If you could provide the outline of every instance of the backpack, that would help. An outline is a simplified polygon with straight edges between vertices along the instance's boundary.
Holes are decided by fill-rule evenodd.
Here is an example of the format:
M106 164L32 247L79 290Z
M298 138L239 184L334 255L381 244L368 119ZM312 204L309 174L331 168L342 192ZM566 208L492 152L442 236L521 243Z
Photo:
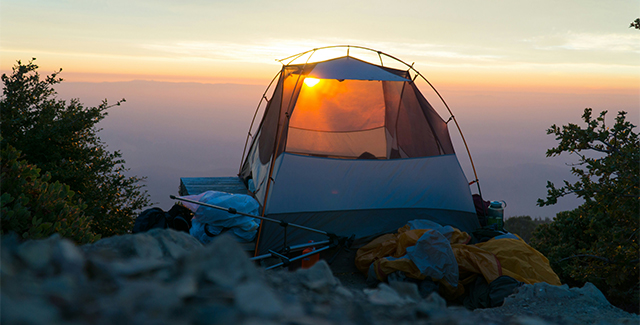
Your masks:
M135 222L134 227L132 232L135 233L145 232L155 228L159 228L164 229L169 228L188 233L191 227L191 219L193 216L193 212L187 208L176 203L167 213L158 207L145 210L139 214Z
M168 227L179 231L183 231L189 233L192 224L191 220L194 214L191 210L180 204L176 204L167 212L168 222Z
M162 229L167 228L167 222L166 213L161 209L156 207L142 211L136 219L132 232L135 233L145 232L155 228L160 228Z

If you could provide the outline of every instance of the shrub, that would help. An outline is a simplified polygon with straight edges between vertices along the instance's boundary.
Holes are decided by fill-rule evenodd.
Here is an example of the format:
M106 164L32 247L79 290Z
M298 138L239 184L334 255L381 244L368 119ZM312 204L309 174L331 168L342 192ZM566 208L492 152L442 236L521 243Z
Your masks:
M525 242L529 243L531 238L534 231L538 225L551 222L551 220L547 218L545 219L533 219L529 216L516 216L508 218L504 221L504 228L508 231L516 234L520 236Z
M109 236L129 232L132 228L136 211L149 205L148 195L138 182L144 178L130 177L123 175L128 171L119 151L109 152L96 133L100 130L95 125L107 115L106 110L110 108L106 100L96 107L84 107L77 98L67 102L56 98L53 86L63 81L58 76L60 70L41 80L37 70L38 66L31 61L26 64L18 62L10 76L2 74L3 94L0 104L0 133L7 143L21 151L28 163L36 166L51 177L51 181L67 185L86 206L85 213L93 218L91 228L94 233ZM114 104L120 105L124 99Z
M559 188L548 181L548 198L537 200L540 206L555 204L560 197L573 193L586 202L573 211L559 213L553 222L536 228L531 244L550 259L552 266L563 281L575 285L592 282L615 304L637 312L639 303L638 292L640 286L638 233L640 204L639 182L640 178L640 150L638 134L632 130L636 127L626 120L626 112L619 112L612 127L608 127L605 122L606 110L595 119L591 117L592 109L585 109L582 117L586 125L584 128L574 124L569 124L560 128L554 125L548 130L548 134L554 134L560 142L558 146L547 151L547 156L554 156L566 152L577 155L579 160L570 171L580 179L574 183L566 182Z
M0 228L2 233L15 232L25 239L38 239L47 237L54 233L58 233L79 243L86 243L93 242L101 237L91 231L92 218L84 215L85 204L72 201L74 194L68 186L58 182L50 183L50 174L40 175L40 169L20 159L20 152L0 139L3 143L0 152L2 193L0 197Z

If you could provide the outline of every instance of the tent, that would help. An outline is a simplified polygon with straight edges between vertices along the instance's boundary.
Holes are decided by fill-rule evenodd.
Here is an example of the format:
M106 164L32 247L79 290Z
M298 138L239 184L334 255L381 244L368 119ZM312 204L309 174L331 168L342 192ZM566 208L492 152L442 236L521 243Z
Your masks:
M364 239L395 231L412 219L427 219L470 232L479 227L468 181L455 154L447 125L418 89L411 75L412 68L405 70L387 67L356 58L348 55L314 63L283 64L271 97L267 100L264 114L241 166L239 174L262 207L262 215L341 235ZM277 224L262 222L258 235L256 254L282 248L285 237L288 244L298 244L325 239L321 235L294 229L284 230Z

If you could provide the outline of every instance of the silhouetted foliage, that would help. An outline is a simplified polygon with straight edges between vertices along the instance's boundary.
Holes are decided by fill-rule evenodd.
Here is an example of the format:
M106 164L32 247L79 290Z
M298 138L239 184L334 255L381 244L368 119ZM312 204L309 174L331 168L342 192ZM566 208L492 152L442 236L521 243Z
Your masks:
M632 22L631 23L629 27L630 28L634 27L632 28L639 29L640 31L640 18L638 18Z
M85 107L75 98L68 102L57 99L53 86L63 80L57 76L61 70L41 80L37 70L38 66L31 61L23 65L19 60L11 75L2 74L3 94L0 103L0 129L3 141L21 151L26 161L50 175L51 181L67 185L86 206L85 214L94 218L91 228L94 233L106 236L126 233L132 228L135 217L135 211L149 205L148 195L138 183L142 178L124 176L127 169L119 151L109 152L104 144L97 135L98 129L95 125L106 116L109 106L106 100L96 107ZM120 105L124 99L114 104Z
M36 239L45 238L54 233L58 233L79 243L87 243L92 242L100 238L91 231L92 218L84 215L85 204L73 200L74 193L69 190L69 186L56 182L50 183L50 173L40 174L40 169L20 159L20 152L0 139L2 146L0 150L2 193L0 197L0 226L2 233L15 232L25 239Z
M529 216L516 216L507 218L504 222L504 229L521 237L525 242L529 243L532 236L534 230L537 226L541 224L550 223L552 220L548 218L542 219L533 219Z
M634 132L635 126L626 120L626 112L619 112L612 127L608 127L605 122L606 110L594 119L591 109L585 109L583 116L585 128L571 123L561 128L554 125L548 130L548 134L554 134L560 142L558 146L547 151L547 156L555 156L565 152L578 155L579 161L570 170L580 179L574 183L566 182L559 189L549 181L547 199L537 201L540 206L555 204L560 197L573 193L586 201L573 211L559 213L553 222L536 228L531 244L549 258L554 269L563 281L576 285L586 282L593 282L612 302L637 312L639 283L639 234L640 188L640 150L638 134Z

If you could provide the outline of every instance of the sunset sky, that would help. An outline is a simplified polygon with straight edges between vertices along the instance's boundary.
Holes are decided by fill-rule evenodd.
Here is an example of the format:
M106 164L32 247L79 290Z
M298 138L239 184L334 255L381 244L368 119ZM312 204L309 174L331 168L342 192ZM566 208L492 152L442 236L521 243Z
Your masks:
M640 84L640 32L627 27L640 14L640 2L636 0L547 0L537 1L515 0L493 1L307 1L115 0L105 1L83 0L2 0L1 5L0 69L7 72L17 59L27 60L35 56L44 72L63 67L67 81L125 81L138 79L170 81L225 82L261 84L272 77L279 64L274 60L316 47L338 44L360 45L377 49L411 62L441 84L472 84L478 86L510 86L612 88L637 88Z
M629 118L636 126L640 121L640 31L628 26L640 13L640 0L624 0L368 1L320 1L108 0L0 0L0 73L10 72L17 59L26 62L34 56L43 76L63 67L64 82L56 88L61 98L80 98L86 105L97 105L106 97L112 102L125 97L127 104L110 110L99 135L112 150L120 150L133 174L148 177L146 184L153 201L168 209L181 176L229 176L237 173L247 129L265 87L282 66L275 60L321 46L348 44L374 48L411 63L436 86L450 104L465 132L487 199L503 199L510 203L505 215L554 216L556 212L577 207L578 200L562 199L556 207L537 208L534 201L546 195L546 180L557 182L571 178L568 165L576 161L575 154L546 159L545 152L557 142L544 131L552 124L578 123L584 107L593 107L595 112L609 110L610 122L618 110L629 111ZM453 142L468 179L474 178L457 133L452 131Z

